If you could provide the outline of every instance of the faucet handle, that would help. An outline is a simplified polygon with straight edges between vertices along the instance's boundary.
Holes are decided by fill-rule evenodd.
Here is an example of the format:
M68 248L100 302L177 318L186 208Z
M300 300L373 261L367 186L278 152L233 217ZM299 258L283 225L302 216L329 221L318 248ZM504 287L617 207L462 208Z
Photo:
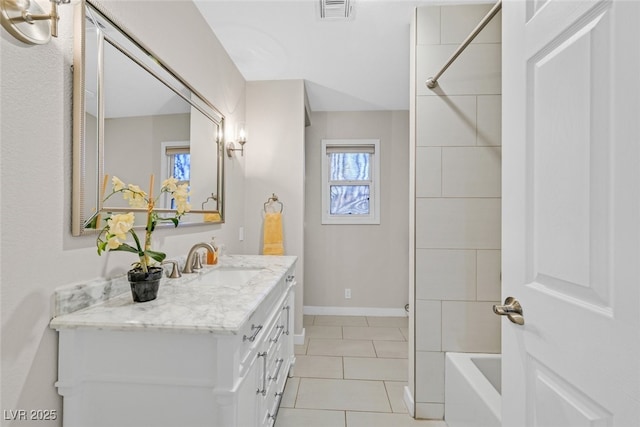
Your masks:
M161 263L161 265L171 264L173 265L172 270L169 276L169 278L180 278L181 274L178 267L178 262L174 260L166 260Z
M198 253L196 253L194 258L193 265L193 269L195 270L199 270L203 269L202 259L200 254Z

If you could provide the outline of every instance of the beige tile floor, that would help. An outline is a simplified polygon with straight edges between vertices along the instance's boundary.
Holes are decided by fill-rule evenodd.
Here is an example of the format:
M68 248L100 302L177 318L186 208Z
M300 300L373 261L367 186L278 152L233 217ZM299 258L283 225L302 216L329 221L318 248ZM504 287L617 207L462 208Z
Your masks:
M296 346L296 364L292 378L288 379L275 427L446 427L445 421L416 421L409 416L403 400L404 387L407 383L408 365L408 318L350 316L304 316L306 334L305 345Z

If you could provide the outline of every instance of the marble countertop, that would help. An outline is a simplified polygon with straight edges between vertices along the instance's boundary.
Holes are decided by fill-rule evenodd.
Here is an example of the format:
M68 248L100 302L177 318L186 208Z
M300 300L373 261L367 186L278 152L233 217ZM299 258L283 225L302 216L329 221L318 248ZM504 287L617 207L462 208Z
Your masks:
M84 308L69 312L64 306L77 306L77 299L87 299L86 287L91 286L94 294L104 295L113 285L106 282L102 290L94 283L86 285L74 285L60 290L54 298L56 302L55 316L49 326L54 329L77 328L88 328L118 330L147 330L197 332L227 334L237 333L241 327L276 286L296 260L294 256L229 255L221 257L218 264L194 274L184 274L178 279L162 278L157 299L142 303L134 303L130 291L122 286L118 288L126 290L103 301L97 300ZM241 283L237 280L221 280L216 272L220 273L226 269L254 269L256 274L245 283Z

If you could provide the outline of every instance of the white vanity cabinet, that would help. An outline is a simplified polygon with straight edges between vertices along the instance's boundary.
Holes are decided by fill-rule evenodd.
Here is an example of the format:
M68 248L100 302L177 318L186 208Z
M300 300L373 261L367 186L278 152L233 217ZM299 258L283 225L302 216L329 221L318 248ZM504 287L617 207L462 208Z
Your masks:
M252 323L253 331L256 335L255 344L243 355L242 362L246 369L245 379L239 390L238 425L270 426L274 423L283 393L287 376L294 362L293 337L293 293L289 292L287 298L279 305L266 322L257 324ZM286 279L293 284L293 275Z
M162 323L167 327L131 327L108 325L90 327L88 321L80 322L79 316L91 317L90 313L71 314L52 321L52 326L59 331L59 379L56 385L63 398L63 422L65 427L156 427L160 426L177 427L260 427L274 425L287 376L294 363L294 320L295 258L291 261L274 285L260 296L260 302L234 331L207 331L182 325L174 310L174 321ZM127 310L146 310L145 306L111 302L131 322L136 322ZM98 308L84 310L95 313L111 309L109 300ZM234 299L230 298L219 310L233 310ZM149 310L160 308L148 305Z
M277 306L264 322L251 322L243 337L243 350L241 354L241 368L244 380L239 391L238 426L272 426L276 417L287 376L294 362L293 333L293 292L289 292L286 297ZM288 275L284 280L292 286L296 284L293 275Z

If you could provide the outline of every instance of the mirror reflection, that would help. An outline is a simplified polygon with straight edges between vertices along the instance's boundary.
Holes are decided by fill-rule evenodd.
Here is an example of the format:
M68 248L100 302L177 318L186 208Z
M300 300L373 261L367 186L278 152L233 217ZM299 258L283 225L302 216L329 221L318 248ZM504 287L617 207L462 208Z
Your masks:
M76 36L84 36L84 55L76 55L74 81L74 236L96 228L100 211L132 211L127 202L121 198L111 197L103 205L102 199L109 191L111 182L103 182L105 176L116 176L125 182L138 185L147 192L150 175L155 177L156 187L153 193L158 194L160 182L171 176L189 185L192 209L183 223L222 222L223 154L222 130L223 118L219 112L158 60L142 48L88 3L79 6L84 20L77 20ZM175 210L174 201L169 198L158 200L157 210ZM76 105L80 97L83 105ZM79 65L78 57L85 59ZM84 78L78 78L77 74L84 74Z

